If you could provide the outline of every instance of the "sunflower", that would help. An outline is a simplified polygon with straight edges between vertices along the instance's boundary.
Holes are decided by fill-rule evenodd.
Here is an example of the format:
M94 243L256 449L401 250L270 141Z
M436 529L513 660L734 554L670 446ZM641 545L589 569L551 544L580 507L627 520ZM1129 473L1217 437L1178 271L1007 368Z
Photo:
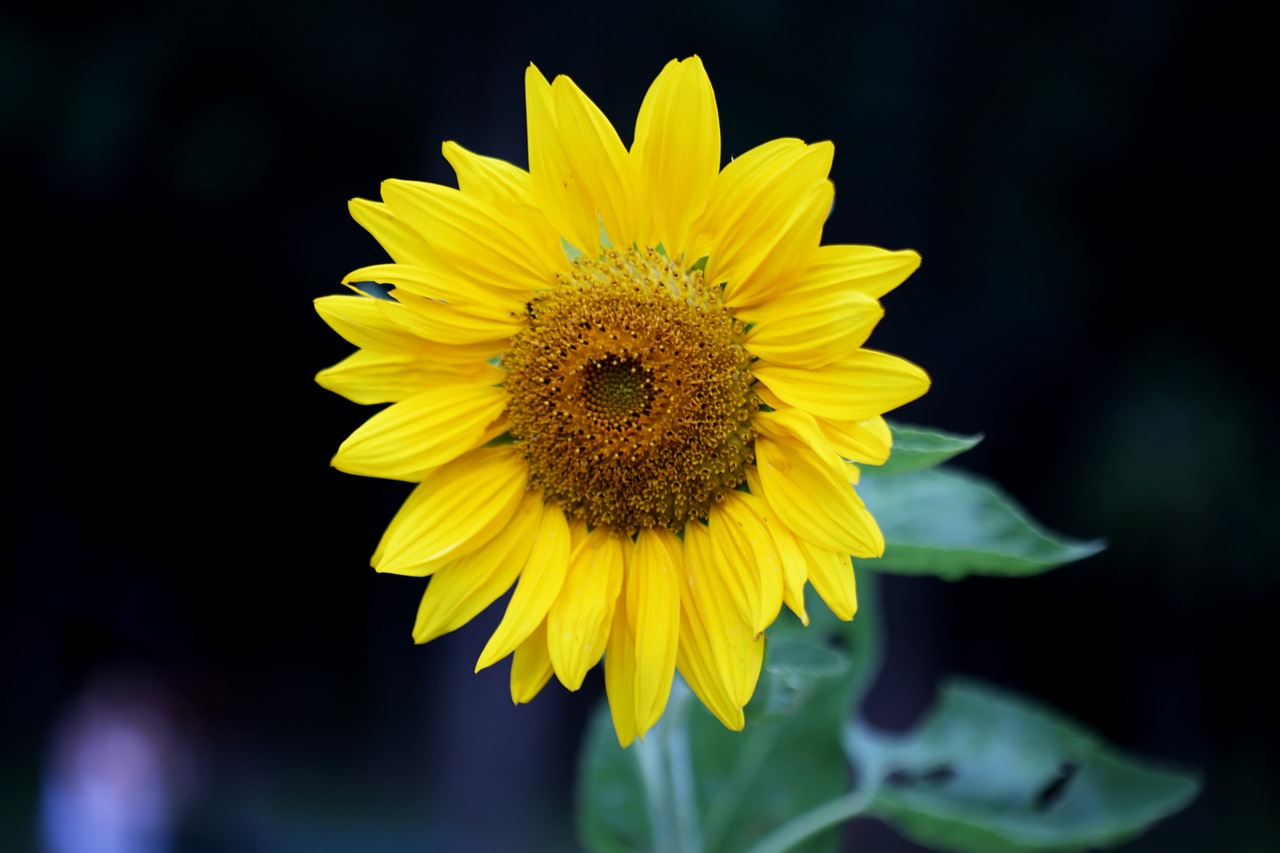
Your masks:
M892 443L882 414L923 394L930 381L917 365L862 346L883 313L878 299L919 267L918 254L859 245L819 245L832 199L832 144L778 138L745 152L723 168L715 93L698 57L666 65L644 97L629 150L598 107L566 76L549 83L534 66L525 75L529 170L444 143L459 188L402 180L384 181L381 202L352 200L351 215L378 240L393 261L357 269L343 280L356 293L319 298L315 305L327 324L359 350L317 376L319 384L360 404L388 403L341 444L332 464L345 472L417 483L381 538L371 562L378 571L429 578L412 635L421 644L467 623L514 586L504 616L479 657L477 671L511 655L511 694L516 704L530 701L553 676L573 691L600 659L616 734L624 747L659 721L678 669L697 696L726 727L740 730L761 669L765 632L785 604L806 625L806 582L840 619L852 620L857 606L851 557L878 557L885 544L875 521L855 492L859 463L883 464Z

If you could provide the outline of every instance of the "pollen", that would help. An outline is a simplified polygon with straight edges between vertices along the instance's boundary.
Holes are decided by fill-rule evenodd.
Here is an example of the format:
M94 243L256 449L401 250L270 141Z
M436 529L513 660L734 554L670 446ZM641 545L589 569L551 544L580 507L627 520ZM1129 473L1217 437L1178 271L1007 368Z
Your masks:
M506 356L509 428L529 466L531 486L542 488L547 499L557 501L568 516L627 534L659 525L679 532L690 519L705 519L712 505L745 480L746 466L753 462L751 416L758 406L749 369L752 358L742 345L745 328L721 303L719 289L704 284L702 270L690 269L655 250L608 250L598 258L579 257L555 288L539 295L528 304L528 324L514 338Z

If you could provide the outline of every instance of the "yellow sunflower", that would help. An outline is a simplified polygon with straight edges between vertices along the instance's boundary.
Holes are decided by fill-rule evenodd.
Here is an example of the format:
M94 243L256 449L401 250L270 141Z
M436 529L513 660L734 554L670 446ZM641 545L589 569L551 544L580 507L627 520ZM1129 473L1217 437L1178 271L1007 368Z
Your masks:
M381 202L352 200L351 213L393 260L355 270L343 280L357 293L317 299L318 313L358 351L316 377L321 385L361 404L389 403L342 443L332 464L344 472L418 483L387 528L371 560L377 571L429 578L412 635L420 644L458 628L515 586L502 620L480 655L476 671L511 655L512 699L528 703L554 675L572 691L601 658L614 725L623 747L645 733L663 714L677 667L700 700L730 729L740 729L760 671L766 630L785 604L804 622L806 581L840 619L853 619L857 603L851 558L881 555L884 537L855 491L857 463L882 464L891 450L883 413L924 394L929 378L912 363L862 346L883 312L878 300L919 266L918 254L858 245L819 245L832 198L832 144L778 138L745 152L723 168L715 93L698 57L666 65L642 101L630 150L598 107L566 76L549 82L532 66L525 73L529 170L444 143L459 188L402 180L384 181ZM355 284L389 285L389 299L364 294Z

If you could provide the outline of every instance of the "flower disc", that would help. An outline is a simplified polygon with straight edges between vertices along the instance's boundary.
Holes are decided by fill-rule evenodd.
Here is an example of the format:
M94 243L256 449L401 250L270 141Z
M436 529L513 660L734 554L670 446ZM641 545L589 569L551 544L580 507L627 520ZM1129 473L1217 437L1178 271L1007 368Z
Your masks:
M754 434L749 421L759 402L751 388L750 355L742 346L745 329L720 303L718 292L704 286L701 270L687 271L655 250L606 251L599 259L579 258L561 288L538 295L528 304L529 320L504 357L510 426L528 464L531 482L575 517L594 527L607 526L625 534L656 525L679 531L689 518L706 518L711 505L745 479Z

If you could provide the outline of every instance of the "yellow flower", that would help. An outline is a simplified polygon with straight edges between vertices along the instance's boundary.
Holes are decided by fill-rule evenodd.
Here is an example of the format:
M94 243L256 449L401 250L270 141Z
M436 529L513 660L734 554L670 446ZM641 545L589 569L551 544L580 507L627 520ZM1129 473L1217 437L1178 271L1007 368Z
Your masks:
M721 169L720 129L713 90L698 57L665 66L642 102L630 150L595 104L566 76L549 83L535 67L526 72L529 171L444 143L460 188L400 180L382 183L382 202L352 200L351 215L376 238L394 262L357 269L343 282L390 285L390 300L362 294L322 297L315 305L326 322L359 350L317 377L320 384L360 404L390 403L343 442L332 463L344 472L418 483L389 525L371 561L378 571L430 578L412 635L421 644L465 624L515 585L504 618L479 657L477 671L510 655L513 701L530 702L553 675L573 691L600 659L616 732L624 747L658 722L677 670L724 726L740 729L762 665L763 635L785 604L804 622L806 581L840 619L853 619L856 600L851 558L881 555L883 536L853 488L859 463L881 464L891 449L883 413L924 394L929 378L914 364L862 346L882 313L878 299L918 268L918 254L857 245L818 245L832 198L832 143L777 139L749 150Z

